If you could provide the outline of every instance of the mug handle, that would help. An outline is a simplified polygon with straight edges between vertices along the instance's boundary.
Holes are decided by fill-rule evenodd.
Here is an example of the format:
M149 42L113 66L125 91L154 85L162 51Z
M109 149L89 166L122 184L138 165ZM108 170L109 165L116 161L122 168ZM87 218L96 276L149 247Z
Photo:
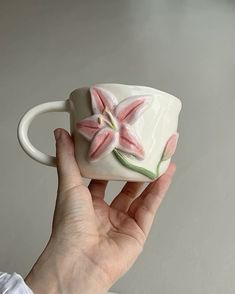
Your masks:
M17 132L17 136L20 144L24 151L33 159L43 164L50 166L56 166L56 157L48 155L40 151L33 146L30 141L28 137L28 130L31 123L36 116L43 113L50 112L70 112L69 104L69 100L64 100L66 101L56 101L44 103L36 106L27 111L22 117L18 125Z

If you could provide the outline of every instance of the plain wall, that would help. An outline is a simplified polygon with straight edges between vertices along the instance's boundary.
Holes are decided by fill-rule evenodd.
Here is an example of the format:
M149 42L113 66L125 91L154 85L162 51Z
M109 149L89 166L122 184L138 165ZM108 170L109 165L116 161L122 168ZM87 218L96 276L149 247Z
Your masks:
M177 172L169 192L157 215L143 253L133 267L112 289L123 294L189 294L232 294L235 290L235 227L234 223L235 199L234 195L235 105L234 89L235 79L234 49L235 45L235 1L230 0L216 1L209 0L189 1L149 0L145 1L137 0L62 1L30 0L13 1L1 0L0 7L0 270L11 272L15 271L25 275L40 254L49 237L57 187L56 169L39 164L27 157L18 144L16 136L16 128L21 115L34 105L49 101L66 99L73 89L103 82L112 82L152 86L177 96L182 100L183 106L179 123L180 140L174 160L177 164ZM69 127L68 114L53 114L40 116L33 122L30 132L31 141L40 149L51 154L55 152L52 130L57 127ZM110 182L107 193L107 201L111 200L124 183Z

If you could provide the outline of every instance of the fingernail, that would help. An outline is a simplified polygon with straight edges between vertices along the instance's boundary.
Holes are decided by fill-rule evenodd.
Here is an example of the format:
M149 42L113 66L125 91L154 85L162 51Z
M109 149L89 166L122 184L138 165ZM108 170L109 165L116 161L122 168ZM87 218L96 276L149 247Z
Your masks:
M58 140L60 138L61 134L61 129L58 129L54 130L54 135L56 140Z

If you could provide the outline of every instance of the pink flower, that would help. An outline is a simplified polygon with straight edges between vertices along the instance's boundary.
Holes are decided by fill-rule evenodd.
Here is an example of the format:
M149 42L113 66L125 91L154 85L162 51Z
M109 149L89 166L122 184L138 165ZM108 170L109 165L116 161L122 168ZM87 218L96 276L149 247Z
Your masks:
M179 136L179 133L176 133L172 135L167 142L163 153L162 160L163 161L165 161L172 157L175 152L176 149Z
M111 92L99 87L93 87L90 89L91 97L91 104L94 114L80 121L76 125L78 130L87 140L91 141L88 157L90 161L96 161L99 159L112 152L114 148L119 149L135 156L140 159L144 159L144 149L132 131L130 125L134 123L151 103L152 99L151 95L146 95L134 96L126 98L119 103L116 98Z

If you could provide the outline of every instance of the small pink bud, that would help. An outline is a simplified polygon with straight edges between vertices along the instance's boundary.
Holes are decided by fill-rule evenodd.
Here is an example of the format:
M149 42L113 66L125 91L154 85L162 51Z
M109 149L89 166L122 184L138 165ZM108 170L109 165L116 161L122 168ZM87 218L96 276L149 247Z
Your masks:
M162 158L162 161L165 161L172 157L176 150L178 140L179 136L179 133L176 133L172 135L168 140L166 144Z

